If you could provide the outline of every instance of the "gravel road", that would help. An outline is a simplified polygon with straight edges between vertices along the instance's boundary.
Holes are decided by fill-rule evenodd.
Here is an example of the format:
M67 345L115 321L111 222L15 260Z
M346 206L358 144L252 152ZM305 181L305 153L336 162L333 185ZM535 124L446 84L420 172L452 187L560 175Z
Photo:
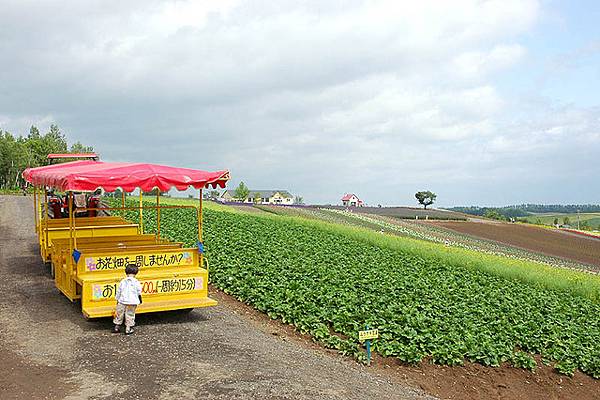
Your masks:
M134 336L114 335L110 333L111 321L107 319L87 321L82 316L79 304L70 302L55 289L47 268L40 262L33 225L33 212L30 197L0 196L0 353L3 371L0 375L0 399L102 399L106 398L135 399L418 399L431 398L420 391L389 379L348 359L269 331L268 325L251 318L226 301L216 307L185 313L173 312L138 316L138 328Z

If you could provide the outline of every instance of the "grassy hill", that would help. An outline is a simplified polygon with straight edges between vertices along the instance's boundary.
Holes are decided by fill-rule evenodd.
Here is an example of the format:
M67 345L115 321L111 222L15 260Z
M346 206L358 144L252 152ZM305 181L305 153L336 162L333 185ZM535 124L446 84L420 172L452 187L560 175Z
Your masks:
M571 226L576 227L577 223L578 215L580 223L586 221L589 226L593 229L600 229L600 213L582 213L578 214L574 213L568 213L550 214L545 213L543 214L537 214L529 216L522 218L531 223L537 223L545 225L553 225L555 218L558 218L560 224L563 224L564 218L568 218Z

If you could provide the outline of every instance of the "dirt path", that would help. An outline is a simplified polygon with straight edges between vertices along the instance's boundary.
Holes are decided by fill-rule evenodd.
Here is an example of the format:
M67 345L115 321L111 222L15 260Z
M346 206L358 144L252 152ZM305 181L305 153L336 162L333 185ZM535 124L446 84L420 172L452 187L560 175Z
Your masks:
M112 323L107 319L84 321L78 303L72 304L56 290L46 268L40 263L33 230L33 214L30 199L0 195L0 355L3 364L0 379L0 399L171 399L363 399L368 398L391 399L420 399L429 397L417 390L398 383L363 367L346 358L335 356L279 335L270 334L267 328L224 302L219 306L186 314L174 312L138 316L139 329L134 336L114 335L109 332Z

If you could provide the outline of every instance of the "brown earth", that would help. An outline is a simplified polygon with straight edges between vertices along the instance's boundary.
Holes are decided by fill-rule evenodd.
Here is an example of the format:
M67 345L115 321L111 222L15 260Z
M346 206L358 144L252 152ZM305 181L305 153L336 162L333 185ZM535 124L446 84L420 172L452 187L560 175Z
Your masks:
M561 231L520 224L447 221L428 222L462 233L495 241L528 250L568 259L595 266L600 268L600 240L593 238Z
M437 366L424 362L417 366L400 365L395 359L375 357L373 366L369 368L321 347L289 326L276 321L227 295L213 289L210 294L221 303L217 307L185 313L174 312L139 315L137 333L131 337L110 334L111 321L107 319L87 321L83 319L78 303L69 303L54 287L47 270L40 262L31 225L32 214L30 205L25 198L0 196L0 356L3 362L0 377L0 399L171 399L358 399L369 398L392 399L418 399L433 398L427 394L449 399L600 399L600 382L580 373L571 378L559 375L550 367L542 366L534 372L509 367L491 368L475 364L458 367Z
M557 373L553 367L543 365L540 358L536 357L538 366L533 372L505 365L498 367L487 367L480 364L466 362L464 366L451 367L423 362L417 365L406 365L393 358L387 358L374 355L371 369L388 377L392 380L416 387L441 399L464 400L510 399L521 400L556 400L561 399L600 400L600 381L578 371L572 378ZM302 335L291 326L271 319L264 314L220 291L216 291L212 294L219 302L241 314L273 335L299 342L309 349L319 350L334 356L336 351L324 349L313 341L308 335Z

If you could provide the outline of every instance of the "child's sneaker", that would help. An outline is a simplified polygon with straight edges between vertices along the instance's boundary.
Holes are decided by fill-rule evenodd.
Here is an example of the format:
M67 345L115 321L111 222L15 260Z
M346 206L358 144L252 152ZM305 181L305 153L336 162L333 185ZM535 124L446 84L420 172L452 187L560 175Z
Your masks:
M112 328L112 333L120 333L120 325L114 325L113 330Z
M129 327L126 327L125 332L126 335L130 335L134 333L134 332L133 328Z

